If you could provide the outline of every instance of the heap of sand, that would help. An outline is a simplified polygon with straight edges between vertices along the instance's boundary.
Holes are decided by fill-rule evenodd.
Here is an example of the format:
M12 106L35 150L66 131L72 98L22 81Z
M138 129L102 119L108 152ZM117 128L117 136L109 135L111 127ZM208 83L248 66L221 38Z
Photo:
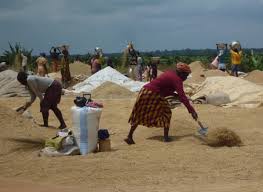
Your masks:
M256 84L243 79L230 76L225 77L221 77L217 76L218 77L209 77L195 90L195 94L191 97L194 100L204 96L216 94L220 92L224 92L224 95L228 95L230 100L230 103L226 104L225 106L231 107L232 106L236 106L248 108L253 108L262 106L263 102L263 86L259 85ZM214 99L220 99L219 97L215 97Z
M126 88L111 82L107 81L92 91L92 97L102 99L119 99L130 98L134 98L136 94L127 89Z
M91 76L91 70L90 65L77 61L74 62L69 65L70 67L70 71L72 76L78 75L82 75L81 74L86 76L88 76L86 77Z
M191 69L192 72L190 76L185 82L186 83L202 83L207 77L222 76L227 76L229 75L225 72L218 70L209 70L205 69L203 63L199 61L195 61L190 64L189 65Z
M208 136L206 140L207 144L214 147L219 147L226 146L231 147L238 146L242 146L243 144L239 135L230 129L224 127L220 128L222 127L215 129L208 133Z
M263 85L263 71L257 70L255 70L251 72L243 79L245 79L249 81L254 82L254 83Z
M78 61L75 61L69 65L70 67L70 71L72 78L72 80L69 86L70 87L69 89L73 86L83 81L90 76L91 76L91 70L89 65ZM53 72L48 74L50 78L52 78L60 82L60 83L62 82L62 78L61 73L60 71L56 72Z

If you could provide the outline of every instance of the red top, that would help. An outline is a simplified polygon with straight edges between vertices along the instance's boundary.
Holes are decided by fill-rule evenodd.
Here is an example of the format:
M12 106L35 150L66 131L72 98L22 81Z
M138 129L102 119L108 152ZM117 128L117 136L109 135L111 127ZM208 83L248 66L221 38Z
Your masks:
M175 71L169 70L162 74L157 78L153 80L149 83L143 86L145 88L154 92L161 93L159 94L163 97L174 95L176 94L174 92L176 91L178 95L180 100L185 106L188 110L189 113L195 112L194 108L193 108L189 102L189 101L184 92L183 87L183 82L181 78L177 75Z

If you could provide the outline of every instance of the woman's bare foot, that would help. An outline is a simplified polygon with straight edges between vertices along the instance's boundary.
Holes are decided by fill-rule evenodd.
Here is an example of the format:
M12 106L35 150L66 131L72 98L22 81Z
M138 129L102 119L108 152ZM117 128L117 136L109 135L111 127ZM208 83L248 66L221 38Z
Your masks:
M67 127L65 124L63 124L59 126L59 129L63 129Z
M131 138L127 137L127 138L123 140L129 145L135 144L134 140Z
M41 127L49 128L48 127L50 126L43 124L37 124Z

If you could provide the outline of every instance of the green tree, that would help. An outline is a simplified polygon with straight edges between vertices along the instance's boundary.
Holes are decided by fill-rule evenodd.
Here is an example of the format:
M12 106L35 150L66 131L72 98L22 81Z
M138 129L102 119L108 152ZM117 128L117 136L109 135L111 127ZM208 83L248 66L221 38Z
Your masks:
M17 71L19 71L21 67L22 60L21 53L28 57L28 63L29 69L32 65L32 53L33 49L29 50L26 49L19 44L21 43L15 43L14 47L10 42L9 45L9 50L4 50L3 54L3 58L7 63L10 67Z

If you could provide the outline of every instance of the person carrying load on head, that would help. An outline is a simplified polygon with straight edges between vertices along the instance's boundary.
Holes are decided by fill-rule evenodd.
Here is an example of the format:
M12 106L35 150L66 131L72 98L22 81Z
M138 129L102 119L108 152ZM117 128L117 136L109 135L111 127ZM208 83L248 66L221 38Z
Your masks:
M40 53L40 55L37 59L36 61L37 65L37 75L44 77L48 74L47 63L48 65L48 60L46 58L46 54L44 53Z
M191 72L190 68L187 64L181 63L176 64L176 69L167 71L149 83L144 86L140 91L136 101L129 119L131 126L129 133L127 137L124 141L128 144L135 144L133 138L133 134L136 129L139 125L150 127L160 127L164 128L164 142L169 142L170 140L169 135L168 137L172 113L169 104L165 97L170 96L179 96L180 101L184 104L188 111L192 115L193 119L197 120L198 116L196 112L190 103L184 92L183 87L183 83ZM177 93L176 95L175 90Z
M51 47L50 52L52 66L53 72L58 72L60 69L59 64L60 66L59 58L59 54L60 56L61 52L58 48L54 47Z
M62 53L61 64L61 71L63 87L67 87L68 84L71 80L71 76L69 64L69 55L68 46L64 45L60 47Z
M138 57L137 59L136 72L136 80L138 81L142 81L143 67L143 62L142 57Z
M40 111L42 114L44 124L41 126L48 127L49 110L51 109L53 111L60 123L59 129L67 128L65 123L61 112L56 105L60 103L60 102L62 91L62 85L57 81L50 78L45 77L41 77L34 75L28 75L27 73L23 72L19 72L17 76L17 80L23 85L24 85L28 88L31 98L30 96L30 101L26 102L23 106L17 109L17 111L23 110L24 111L29 107L30 107L37 97L40 99Z
M129 73L129 78L132 78L130 79L136 80L136 73L135 75L136 71L137 63L139 53L135 50L133 44L130 42L127 47L128 53L129 70L128 75Z
M232 66L231 75L238 77L239 65L240 67L242 56L242 50L241 46L239 42L232 42L230 45L231 62Z
M226 71L226 60L227 48L227 44L221 43L220 44L216 44L217 48L218 65L218 69L224 72Z
M107 65L108 66L109 66L114 69L115 68L115 64L114 64L112 59L109 57L106 59L107 63L106 61Z

